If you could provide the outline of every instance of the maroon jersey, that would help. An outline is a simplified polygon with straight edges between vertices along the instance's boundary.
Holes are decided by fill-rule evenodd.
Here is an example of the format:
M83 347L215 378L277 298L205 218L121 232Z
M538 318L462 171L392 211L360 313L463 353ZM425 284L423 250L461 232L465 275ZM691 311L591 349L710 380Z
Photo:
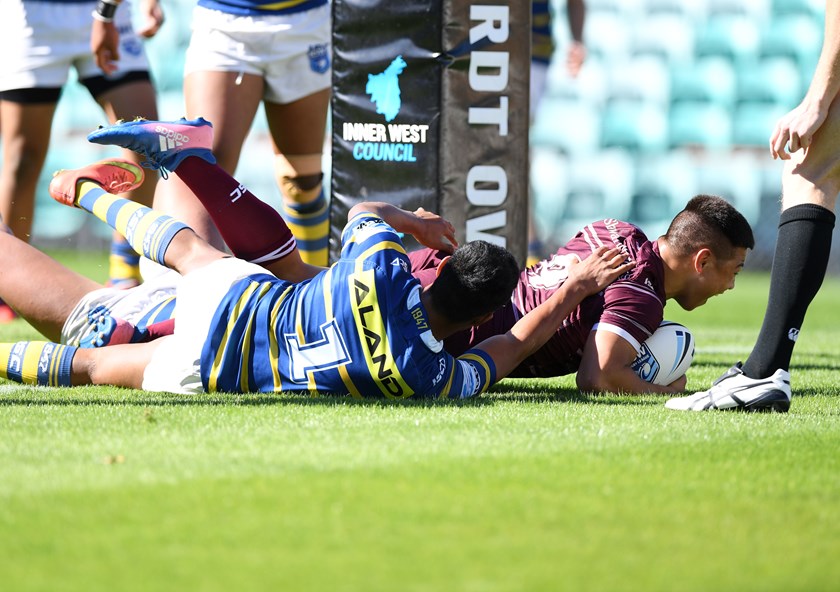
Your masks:
M666 299L664 289L664 267L656 243L649 241L639 228L629 223L611 219L603 219L588 225L551 257L523 271L510 302L495 312L491 321L452 336L444 341L446 350L456 357L484 339L507 332L520 317L549 298L566 280L570 261L584 259L600 246L617 247L636 263L635 267L598 294L588 297L564 320L563 324L546 344L516 368L510 375L514 377L545 377L569 374L578 370L586 340L593 329L612 331L628 341L638 352L642 343L652 334L662 321ZM413 273L424 286L435 280L433 271L446 253L424 249L409 254Z

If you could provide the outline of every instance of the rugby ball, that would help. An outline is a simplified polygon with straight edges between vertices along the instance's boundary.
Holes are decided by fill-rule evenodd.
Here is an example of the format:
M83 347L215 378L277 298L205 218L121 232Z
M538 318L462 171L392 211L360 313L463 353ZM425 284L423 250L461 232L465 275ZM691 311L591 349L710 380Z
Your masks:
M659 385L666 386L686 373L693 360L695 349L695 341L693 336L687 328L679 323L663 320L658 329L642 344L641 351L633 362L631 367L643 380Z

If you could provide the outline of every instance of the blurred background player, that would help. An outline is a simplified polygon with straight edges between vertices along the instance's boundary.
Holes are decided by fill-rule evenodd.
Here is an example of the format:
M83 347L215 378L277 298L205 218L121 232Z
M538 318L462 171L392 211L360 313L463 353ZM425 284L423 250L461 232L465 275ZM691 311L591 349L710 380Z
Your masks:
M31 235L37 183L45 161L50 141L52 123L62 88L67 83L70 67L75 68L79 80L102 108L109 121L136 116L156 117L155 93L150 80L149 68L137 35L146 37L154 34L160 25L156 0L141 0L141 11L147 20L144 29L135 34L131 25L130 6L117 11L115 2L84 0L4 0L0 30L0 108L3 164L0 174L0 216L16 236L28 241ZM112 243L111 280L114 284L133 285L139 280L138 256L118 234ZM116 31L118 27L122 32L122 42L112 57L121 61L108 69L100 69L91 52L91 35L96 31ZM132 192L131 198L146 204L151 204L154 188L153 180ZM0 309L0 319L12 317L9 307L3 305ZM126 152L127 158L139 159L136 155Z
M532 124L545 90L547 73L555 52L555 42L552 27L553 10L551 0L532 0L532 36L530 86L530 118ZM586 50L583 40L583 35L586 9L585 0L567 0L567 11L568 23L571 40L566 52L566 69L570 77L576 78L586 57ZM532 214L529 216L528 256L527 265L533 265L545 256L543 244L537 233Z
M835 220L834 208L840 188L840 159L837 148L837 139L840 135L840 0L827 0L825 15L825 32L822 50L809 88L801 103L777 122L769 140L771 157L786 160L782 180L782 208L772 269L768 303L760 333L752 351L744 364L738 362L719 378L708 390L668 401L666 407L679 410L742 409L788 411L791 393L789 368L793 350L809 305L821 287L827 269Z
M275 157L274 171L282 196L283 216L294 234L303 260L314 265L326 265L328 258L329 210L322 186L322 157L331 81L331 15L328 0L291 0L287 2L265 3L249 0L199 0L193 14L191 41L186 54L184 89L187 117L203 117L213 122L215 135L213 150L220 166L232 174L236 168L243 146L261 103L265 112ZM206 211L187 186L175 177L171 183L159 184L154 205L185 221L201 236L218 248L223 248L223 242Z

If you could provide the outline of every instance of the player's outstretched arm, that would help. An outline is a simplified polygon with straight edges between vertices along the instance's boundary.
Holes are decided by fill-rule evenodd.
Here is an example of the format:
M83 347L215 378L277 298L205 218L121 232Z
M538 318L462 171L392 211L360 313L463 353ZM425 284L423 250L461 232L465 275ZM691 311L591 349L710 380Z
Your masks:
M643 380L632 370L631 365L637 354L635 348L625 339L619 335L609 331L597 330L591 332L585 345L581 363L576 378L577 385L580 390L588 392L615 392L636 394L649 393L678 393L684 390L686 383L685 375L668 386L660 386Z
M580 303L584 298L598 292L635 266L635 262L627 261L625 255L618 250L599 247L591 256L579 263L570 267L569 276L560 288L547 300L525 315L504 335L495 336L480 343L477 348L489 354L495 364L497 381L504 378L525 359L546 343L561 325L563 321Z
M348 220L363 212L369 212L382 218L386 223L399 232L412 235L423 245L432 249L441 250L451 253L458 244L452 224L438 215L420 208L413 213L384 202L363 202L353 206L348 214Z
M72 386L89 384L98 385L108 385L139 389L142 387L145 370L158 346L170 337L164 337L147 343L125 344L93 349L78 349L75 353L72 364Z

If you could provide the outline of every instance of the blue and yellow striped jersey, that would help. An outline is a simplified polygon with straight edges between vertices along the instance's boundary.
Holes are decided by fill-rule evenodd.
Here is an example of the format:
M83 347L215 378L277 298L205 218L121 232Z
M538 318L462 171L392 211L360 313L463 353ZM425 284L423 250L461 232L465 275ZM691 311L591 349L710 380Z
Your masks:
M201 376L206 391L248 392L305 391L399 398L412 396L466 398L480 393L495 381L495 365L486 353L472 349L457 359L443 351L442 343L432 335L420 297L420 283L410 274L410 264L397 232L377 216L363 213L351 220L343 231L341 259L331 267L305 283L291 284L268 274L252 275L235 283L216 311L201 355Z
M241 16L253 16L269 14L287 14L306 11L327 4L329 0L198 0L198 5L207 8Z
M553 13L551 4L549 0L533 0L532 5L532 35L531 44L532 60L548 64L551 60L555 47L552 26L552 17Z

